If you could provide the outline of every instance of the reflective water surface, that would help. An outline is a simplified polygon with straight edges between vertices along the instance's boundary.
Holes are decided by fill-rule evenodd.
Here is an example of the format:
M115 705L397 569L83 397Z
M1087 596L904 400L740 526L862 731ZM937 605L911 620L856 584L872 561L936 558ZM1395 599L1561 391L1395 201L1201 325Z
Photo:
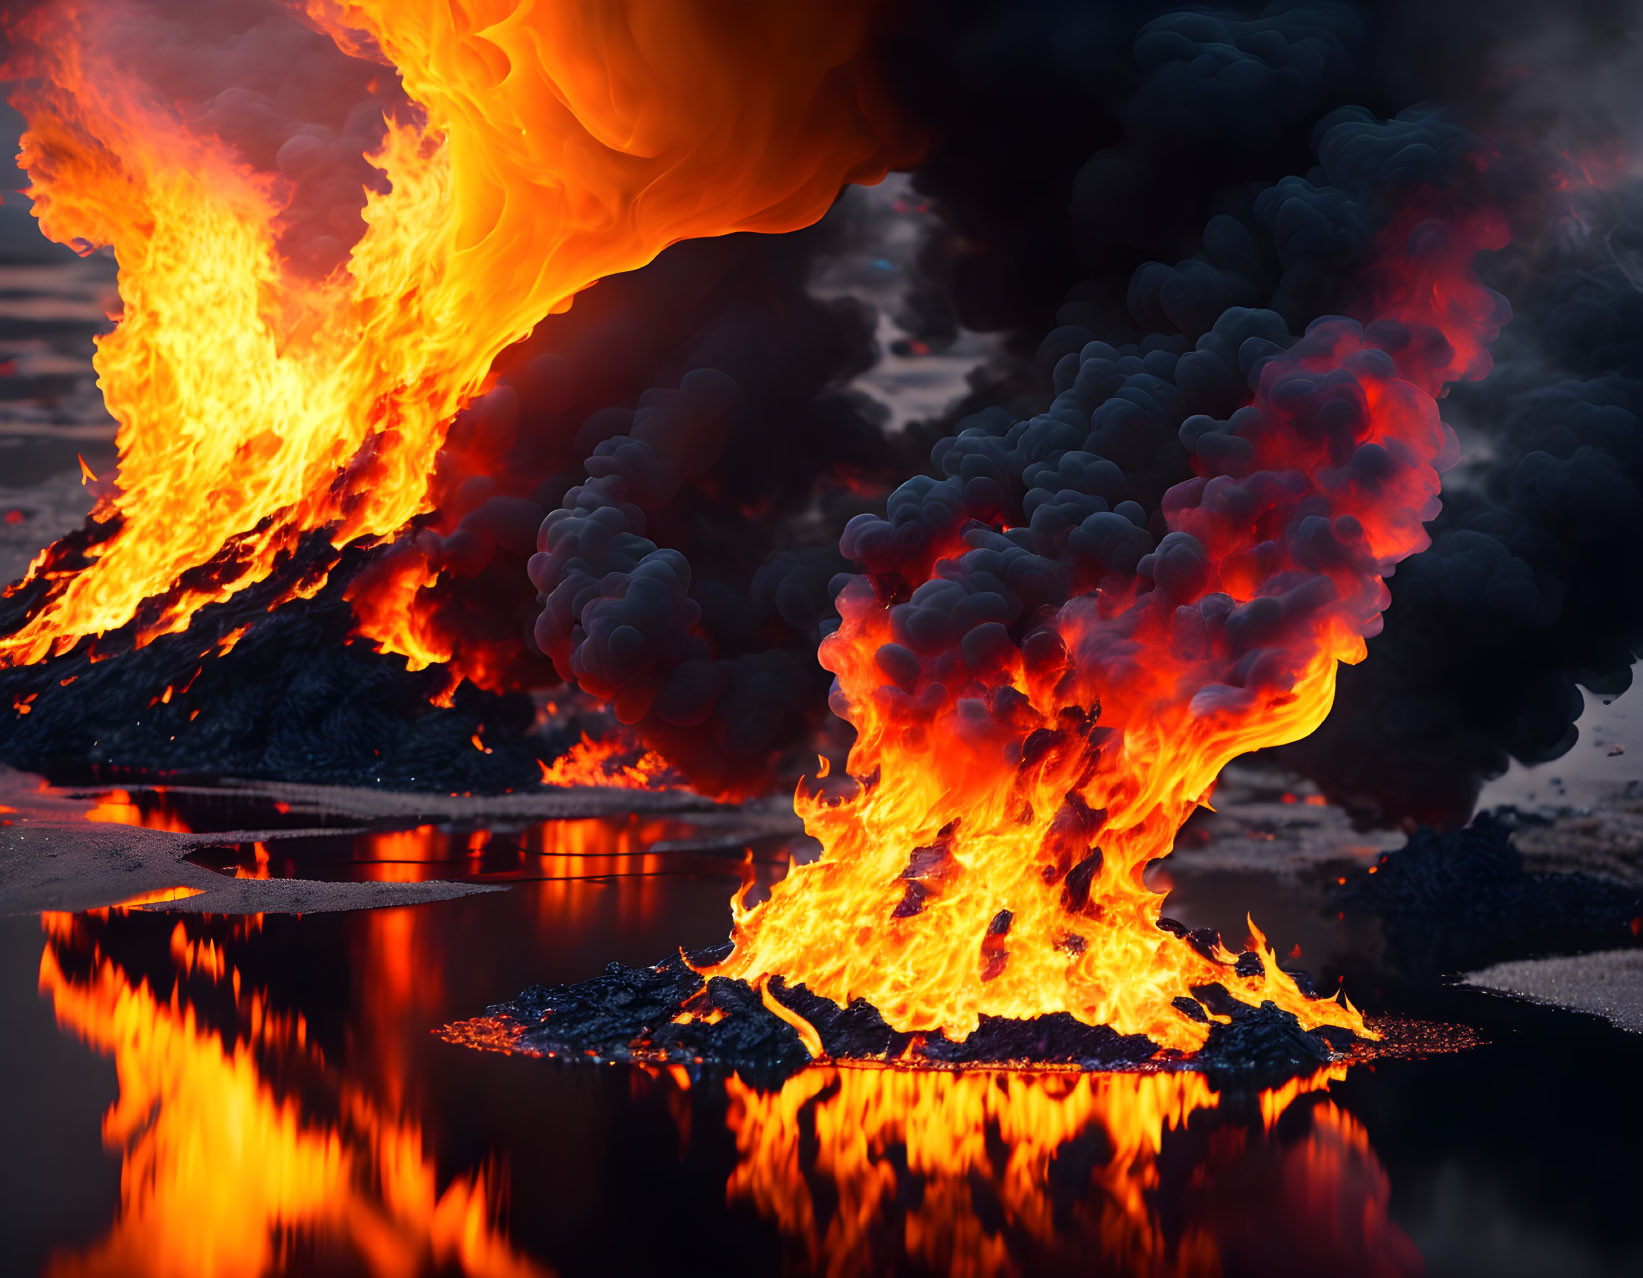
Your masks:
M332 915L223 917L126 910L0 919L0 1007L8 1026L4 1103L8 1272L103 1275L693 1273L1198 1274L1632 1273L1643 1256L1635 1208L1643 1108L1629 1083L1643 1059L1638 1041L1586 1020L1462 995L1426 1012L1478 1022L1491 1042L1466 1054L1335 1067L1272 1092L1218 1091L1199 1075L945 1074L819 1067L764 1092L735 1077L558 1064L462 1049L432 1032L534 982L584 979L611 958L632 963L723 938L728 896L747 869L738 858L678 849L689 821L672 817L552 823L504 833L431 828L341 836L246 863L237 849L224 873L315 873L325 857L333 877L451 876L456 861L516 883L510 891L409 908Z

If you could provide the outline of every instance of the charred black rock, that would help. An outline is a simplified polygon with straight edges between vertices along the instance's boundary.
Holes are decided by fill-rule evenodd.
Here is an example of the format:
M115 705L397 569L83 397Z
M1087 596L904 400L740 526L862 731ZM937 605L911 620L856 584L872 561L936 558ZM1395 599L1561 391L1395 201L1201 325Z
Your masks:
M653 1033L637 1041L643 1052L676 1060L732 1063L749 1081L775 1084L810 1062L812 1058L796 1028L766 1008L758 992L742 981L717 977L709 979L700 996L690 1004L691 1020L679 1024L677 1006ZM705 1019L716 1012L722 1019Z
M532 739L534 707L527 695L496 695L464 684L445 707L432 703L451 681L443 669L408 670L404 657L383 654L353 636L355 617L344 593L365 559L357 550L338 558L322 535L309 539L275 575L223 602L200 609L187 629L136 647L131 626L37 664L0 672L0 761L74 784L118 774L257 778L391 787L400 790L497 792L538 782L537 759L554 756L573 742ZM0 602L0 634L23 623L27 602L20 597ZM296 585L323 577L326 584L315 595L275 606ZM26 699L30 714L9 708Z
M925 1041L921 1053L930 1060L958 1064L995 1064L1029 1062L1048 1064L1073 1064L1085 1069L1119 1069L1139 1063L1155 1055L1157 1046L1143 1035L1122 1035L1107 1026L1088 1026L1064 1012L1021 1020L982 1016L977 1030L962 1042L953 1043L938 1033Z
M632 1040L653 1033L679 1015L685 1001L702 989L702 978L676 956L649 968L631 968L612 961L598 977L571 985L554 987L532 986L511 1002L486 1009L524 1025L520 1046L546 1055L587 1056L602 1059L630 1059Z
M561 1059L640 1060L732 1069L758 1086L774 1086L812 1060L797 1026L771 1008L762 993L741 980L701 976L680 956L643 969L611 963L600 976L565 987L531 987L511 1002L488 1008L491 1017L517 1030L516 1048ZM978 1029L964 1040L895 1031L872 1005L859 1000L843 1008L799 985L789 986L776 977L765 992L816 1032L824 1054L836 1060L923 1061L942 1066L993 1065L1069 1065L1088 1070L1125 1070L1157 1058L1157 1046L1144 1035L1122 1035L1110 1027L1086 1025L1065 1012L1019 1020L982 1015ZM1204 1054L1188 1062L1248 1081L1309 1070L1352 1041L1345 1032L1302 1032L1295 1017L1266 1003L1260 1010L1239 1002L1217 984L1175 1000L1181 1012L1203 1023L1209 1012L1233 1016L1234 1026L1215 1025ZM699 967L723 959L725 948L690 956Z
M1375 915L1381 920L1389 966L1407 977L1426 978L1472 970L1509 959L1591 951L1637 943L1630 922L1643 914L1643 898L1634 887L1583 872L1564 874L1526 872L1506 825L1485 812L1467 828L1440 833L1424 828L1380 862L1374 874L1363 872L1349 878L1335 895L1339 908Z
M1317 1068L1332 1058L1331 1044L1320 1034L1303 1030L1295 1016L1266 1001L1258 1010L1245 1007L1230 1022L1214 1024L1205 1043L1193 1060L1219 1089L1240 1085L1247 1088L1268 1086Z

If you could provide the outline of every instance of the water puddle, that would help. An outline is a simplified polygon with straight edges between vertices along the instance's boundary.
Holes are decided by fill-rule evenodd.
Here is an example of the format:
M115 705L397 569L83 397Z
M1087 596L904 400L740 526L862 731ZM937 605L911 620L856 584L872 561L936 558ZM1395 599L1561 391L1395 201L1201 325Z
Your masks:
M749 852L685 816L628 816L468 828L456 822L401 829L343 829L202 851L222 873L375 879L473 878L513 884L512 890L419 906L323 915L211 916L129 908L0 920L0 1004L11 1028L6 1065L11 1124L7 1235L14 1272L116 1276L310 1274L608 1275L660 1268L673 1273L1269 1275L1521 1272L1525 1255L1561 1274L1624 1274L1643 1254L1643 1227L1633 1210L1643 1097L1592 1078L1593 1061L1619 1080L1643 1066L1643 1042L1584 1019L1456 992L1418 1013L1483 1024L1486 1043L1462 1054L1336 1065L1272 1091L1219 1091L1193 1074L941 1073L834 1067L805 1070L774 1091L685 1069L582 1068L467 1049L434 1033L535 982L562 983L723 939L730 893L750 874ZM209 814L129 792L100 803L137 823L209 824ZM779 874L782 852L765 847L752 871ZM51 1122L27 1122L31 1099L50 1095ZM244 829L244 813L223 812L219 829Z

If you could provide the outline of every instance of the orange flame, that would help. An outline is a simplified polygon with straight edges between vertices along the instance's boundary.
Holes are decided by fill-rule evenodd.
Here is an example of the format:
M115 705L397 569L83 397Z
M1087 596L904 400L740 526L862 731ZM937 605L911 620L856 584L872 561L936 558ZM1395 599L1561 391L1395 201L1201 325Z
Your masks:
M568 751L552 764L541 763L542 784L557 786L600 786L633 789L653 789L666 787L673 778L672 770L665 760L639 746L621 733L613 733L597 740L586 735Z
M1247 679L1232 670L1232 659L1181 598L1138 576L1108 580L1064 606L1053 624L1061 657L1031 664L1014 645L996 664L948 663L907 691L891 685L876 657L896 639L889 604L859 577L838 598L842 622L821 648L857 737L847 764L857 788L839 802L800 790L795 805L824 855L793 870L759 907L733 902L736 950L711 972L756 982L775 973L841 1005L865 998L898 1030L970 1035L983 1015L1023 1018L1059 1011L1182 1051L1200 1047L1210 1028L1173 1003L1195 987L1219 983L1248 1004L1272 1001L1309 1027L1336 1026L1373 1038L1352 1005L1303 997L1252 923L1259 972L1237 976L1229 950L1204 955L1158 928L1162 898L1141 881L1230 760L1245 752L1297 740L1315 729L1331 709L1338 663L1360 661L1387 599L1382 577L1423 546L1440 487L1436 464L1453 443L1433 400L1450 381L1484 373L1500 310L1472 271L1476 253L1504 242L1498 217L1469 211L1458 217L1444 252L1403 259L1412 224L1389 227L1375 281L1375 315L1441 334L1429 350L1392 358L1346 321L1322 325L1283 359L1266 364L1250 411L1271 428L1249 437L1242 473L1278 472L1269 510L1197 505L1190 496L1219 475L1180 486L1187 497L1163 509L1170 528L1192 533L1205 552L1208 574L1194 598L1217 592L1242 605L1257 597L1277 555L1332 600L1292 627L1269 654L1288 668ZM1345 481L1324 437L1281 402L1281 376L1332 377L1331 387L1354 397L1354 445L1412 461L1378 486ZM1293 526L1328 520L1358 547L1344 562L1306 568L1287 542ZM1100 655L1079 667L1065 655L1093 649Z
M0 665L32 663L138 618L138 642L183 628L197 609L267 577L307 531L324 529L334 545L393 534L428 506L428 481L450 417L484 387L494 357L600 277L641 266L674 240L746 230L783 232L814 222L846 181L877 181L908 149L875 102L862 57L870 0L800 6L743 0L711 5L652 5L639 0L458 0L308 0L309 17L348 51L386 54L417 112L391 122L372 163L383 185L361 194L364 230L341 269L315 281L280 254L277 231L289 192L274 175L249 169L216 135L194 130L131 70L96 0L39 6L17 25L19 53L6 72L28 84L13 100L30 122L21 149L42 231L64 244L113 246L124 314L95 359L107 406L118 422L119 476L92 516L115 527L79 572L53 571L48 550L30 572L47 583L34 615L0 643Z

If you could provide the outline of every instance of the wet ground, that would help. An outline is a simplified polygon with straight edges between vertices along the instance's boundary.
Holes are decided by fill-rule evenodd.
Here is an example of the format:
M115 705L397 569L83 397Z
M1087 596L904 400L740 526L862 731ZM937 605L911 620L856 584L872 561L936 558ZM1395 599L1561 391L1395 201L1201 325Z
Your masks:
M612 813L547 820L525 809L468 821L453 812L371 817L362 801L327 812L303 794L126 790L76 796L29 784L5 835L26 819L169 843L151 860L229 883L273 885L281 876L369 885L449 877L502 890L409 906L296 914L186 912L194 897L151 906L0 917L0 1130L7 1184L0 1201L9 1272L79 1274L749 1273L1628 1274L1643 1270L1636 1150L1643 1144L1643 1039L1591 1017L1466 990L1394 998L1399 1012L1478 1031L1479 1045L1425 1057L1343 1064L1269 1093L1216 1094L1197 1075L915 1074L877 1070L810 1070L766 1094L724 1077L547 1063L453 1046L433 1032L533 983L584 980L611 959L634 964L724 938L730 896L748 875L779 875L794 844L772 816L688 807L622 814L632 795L581 796ZM1327 971L1325 952L1359 944L1308 897L1305 873L1257 878L1227 867L1206 878L1184 857L1172 913L1214 923L1252 903L1280 949L1298 942Z

